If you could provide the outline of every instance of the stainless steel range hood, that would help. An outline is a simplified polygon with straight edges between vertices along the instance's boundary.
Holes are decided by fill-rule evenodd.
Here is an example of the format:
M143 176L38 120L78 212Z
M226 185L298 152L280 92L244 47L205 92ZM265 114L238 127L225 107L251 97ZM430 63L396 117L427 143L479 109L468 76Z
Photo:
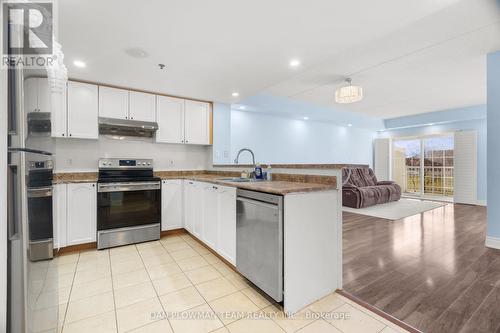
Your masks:
M147 137L152 137L158 128L158 124L155 122L148 122L132 120L99 117L99 133L102 134L124 136Z

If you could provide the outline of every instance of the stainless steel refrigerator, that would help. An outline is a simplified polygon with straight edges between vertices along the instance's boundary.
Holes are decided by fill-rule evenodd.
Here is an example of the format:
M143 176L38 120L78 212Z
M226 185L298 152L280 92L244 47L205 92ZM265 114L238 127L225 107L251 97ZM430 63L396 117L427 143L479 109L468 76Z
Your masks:
M60 286L57 265L51 260L53 247L52 198L52 152L54 148L54 140L51 136L51 128L50 105L43 110L36 108L29 109L24 106L34 104L25 102L26 96L39 96L43 95L50 100L49 88L43 90L39 87L50 87L46 82L47 78L39 78L40 85L25 85L26 78L41 72L30 72L21 68L8 69L8 119L9 123L8 136L8 273L7 281L8 287L7 332L14 333L21 332L57 332L59 313L59 292ZM35 89L38 91L26 91L26 89Z

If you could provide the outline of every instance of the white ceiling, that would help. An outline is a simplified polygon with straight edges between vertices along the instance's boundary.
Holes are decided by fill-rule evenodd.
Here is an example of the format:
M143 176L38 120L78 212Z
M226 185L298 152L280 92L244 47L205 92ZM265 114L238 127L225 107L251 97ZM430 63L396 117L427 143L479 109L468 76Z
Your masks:
M365 98L362 102L348 106L349 110L386 118L468 105L485 103L485 53L500 49L500 14L494 0L319 0L312 3L298 0L250 1L224 0L217 1L171 0L132 1L128 0L60 0L59 5L60 37L70 77L233 104L258 92L288 97L322 106L334 107L333 92L345 76L352 74L353 82L365 88ZM135 47L145 50L150 56L140 59L131 57L124 50ZM287 64L292 58L299 58L303 64L294 70ZM82 69L71 66L75 59L86 61L87 67ZM160 72L157 63L163 63L168 67ZM231 96L233 90L241 93L237 99Z

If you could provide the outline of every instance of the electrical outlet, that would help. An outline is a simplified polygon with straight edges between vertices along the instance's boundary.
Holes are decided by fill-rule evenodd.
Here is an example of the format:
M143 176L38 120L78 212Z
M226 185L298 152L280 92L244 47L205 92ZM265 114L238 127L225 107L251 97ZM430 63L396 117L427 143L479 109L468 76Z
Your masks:
M66 159L66 165L72 165L72 159Z
M226 149L224 152L224 158L229 158L229 153Z
M170 165L174 165L174 161L172 158L170 161Z

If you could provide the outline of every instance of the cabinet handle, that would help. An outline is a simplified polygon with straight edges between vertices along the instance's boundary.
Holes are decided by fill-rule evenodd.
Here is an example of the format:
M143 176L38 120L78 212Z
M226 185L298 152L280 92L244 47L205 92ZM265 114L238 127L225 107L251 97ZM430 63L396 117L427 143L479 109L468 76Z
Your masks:
M187 143L190 141L186 140L184 141Z
M92 184L92 187L95 187L95 184Z
M132 120L135 118L131 117L129 118Z
M69 136L72 136L72 134L69 134Z
M63 132L62 134L63 138L65 135Z
M213 189L217 190L218 188L219 187L213 186Z
M125 119L128 119L128 116L125 116Z

